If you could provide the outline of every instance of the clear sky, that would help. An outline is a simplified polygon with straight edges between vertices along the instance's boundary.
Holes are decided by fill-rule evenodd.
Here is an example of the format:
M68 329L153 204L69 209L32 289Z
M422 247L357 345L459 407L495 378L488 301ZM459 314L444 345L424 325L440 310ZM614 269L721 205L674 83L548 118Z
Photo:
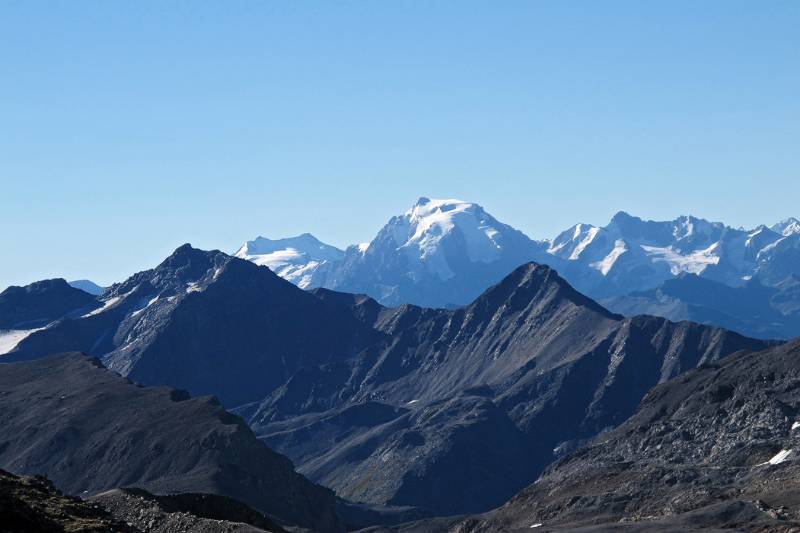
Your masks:
M0 287L48 277L89 278L105 285L155 264L181 243L230 251L254 236L282 237L308 231L335 246L370 240L390 216L405 211L420 196L460 198L481 203L491 214L537 238L549 237L578 221L604 225L618 209L655 220L690 214L749 227L800 214L800 2L794 1L438 1L218 1L4 1L0 10Z

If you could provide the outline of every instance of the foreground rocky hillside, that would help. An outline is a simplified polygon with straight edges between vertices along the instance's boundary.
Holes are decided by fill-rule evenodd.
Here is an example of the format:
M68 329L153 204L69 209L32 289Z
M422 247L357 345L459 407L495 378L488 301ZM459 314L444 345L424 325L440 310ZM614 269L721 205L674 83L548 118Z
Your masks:
M620 523L631 525L623 529L656 530L660 527L685 528L711 527L758 531L796 531L800 526L800 371L800 340L762 352L741 353L716 363L709 363L655 388L646 396L635 415L617 429L600 436L594 444L555 463L536 482L490 515L449 525L450 530L462 532L523 530L540 523L541 531L593 526L600 530L619 529ZM428 524L434 530L442 525Z
M97 361L78 354L65 354L26 362L0 365L0 467L18 474L44 474L51 478L58 488L70 494L86 496L120 487L135 486L159 494L202 492L232 496L286 523L303 526L319 531L340 531L333 493L311 483L295 472L291 462L260 443L241 420L227 412L212 397L192 398L185 392L169 388L137 386L101 366Z
M184 494L158 497L140 489L115 490L84 500L63 494L44 476L22 477L0 470L0 529L5 533L176 533L189 531L199 533L284 533L283 528L244 505L228 498L206 494Z

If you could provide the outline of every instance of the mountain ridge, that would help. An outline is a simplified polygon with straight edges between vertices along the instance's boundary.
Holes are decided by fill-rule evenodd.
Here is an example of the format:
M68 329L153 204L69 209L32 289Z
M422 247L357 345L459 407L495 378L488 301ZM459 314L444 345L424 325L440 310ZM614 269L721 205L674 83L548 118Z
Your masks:
M269 447L292 458L301 473L333 489L344 499L368 504L419 507L432 514L456 514L489 510L526 485L549 462L602 432L623 422L651 387L700 364L721 358L741 349L756 349L768 345L718 328L654 317L627 318L614 314L574 288L551 267L530 262L516 268L468 304L455 309L427 308L406 304L387 309L368 297L325 290L304 291L262 266L215 251L201 251L184 244L155 268L138 273L105 291L92 311L59 320L25 337L3 361L33 359L59 350L81 350L98 357L110 368L144 384L166 384L198 394L213 394L238 414Z
M403 214L392 217L369 244L349 246L338 259L329 257L321 266L313 261L294 263L284 277L309 289L320 287L346 292L364 293L389 306L411 303L428 307L452 307L466 304L519 265L531 261L550 265L582 292L594 298L610 298L657 287L660 283L685 273L692 273L732 286L740 286L752 277L759 277L764 284L775 285L793 273L799 273L800 222L793 218L751 230L737 229L690 215L683 215L671 221L644 220L620 210L605 227L578 223L548 241L536 241L496 219L478 204L453 199L437 200L423 197ZM302 272L301 282L296 273Z

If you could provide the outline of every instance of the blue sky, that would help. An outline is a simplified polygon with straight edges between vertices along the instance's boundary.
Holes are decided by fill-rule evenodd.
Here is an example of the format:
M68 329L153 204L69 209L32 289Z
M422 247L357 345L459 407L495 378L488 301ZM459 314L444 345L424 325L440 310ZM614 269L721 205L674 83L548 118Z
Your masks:
M48 277L90 278L105 284L154 265L182 242L229 251L258 234L277 238L307 231L336 246L370 239L390 216L405 211L419 196L456 197L481 203L495 216L537 238L549 237L577 221L604 224L618 209L658 220L688 213L747 227L800 214L800 1L755 1L351 2L101 2L97 1L29 2L8 0L0 5L0 287Z

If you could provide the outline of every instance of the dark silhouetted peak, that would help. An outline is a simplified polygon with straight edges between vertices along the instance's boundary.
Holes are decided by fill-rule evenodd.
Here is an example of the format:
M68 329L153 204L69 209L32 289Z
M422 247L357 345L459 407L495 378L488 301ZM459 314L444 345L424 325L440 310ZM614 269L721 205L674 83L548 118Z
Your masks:
M97 304L94 296L83 291L72 287L62 278L38 281L23 287L14 286L6 288L0 295L0 329L28 329L42 326L79 309L87 308Z
M130 295L138 297L144 297L151 293L153 297L160 292L166 290L174 294L184 292L187 286L197 288L196 284L205 277L212 277L214 273L218 275L232 258L226 254L218 250L207 251L193 248L188 243L178 248L155 268L137 273L121 283L116 284L106 290L103 295L104 299L120 297L124 298Z
M179 247L160 264L155 268L158 270L172 270L177 272L186 271L195 277L202 271L208 270L213 264L214 258L223 253L217 250L206 251L194 248L188 243Z
M525 306L545 299L553 301L564 300L589 309L612 318L620 318L604 308L593 300L578 292L553 269L546 265L529 262L518 267L496 285L484 292L471 306Z
M416 203L415 206L421 206L425 205L431 201L430 198L422 196L422 197L419 198Z
M629 223L633 221L641 221L641 219L633 216L626 212L621 210L614 215L611 220L611 224L622 224Z
M51 279L37 281L25 286L10 286L0 293L0 298L4 295L19 294L19 295L23 294L32 295L49 293L55 291L69 290L70 286L63 278L55 278Z

